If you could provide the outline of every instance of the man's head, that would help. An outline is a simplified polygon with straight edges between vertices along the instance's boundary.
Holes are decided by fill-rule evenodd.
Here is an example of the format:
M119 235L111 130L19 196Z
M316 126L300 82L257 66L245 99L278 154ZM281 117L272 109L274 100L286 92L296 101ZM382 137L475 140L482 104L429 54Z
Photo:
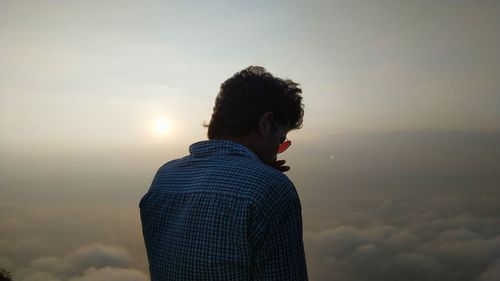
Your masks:
M213 109L213 113L209 125L205 125L208 129L208 139L226 139L236 141L245 145L255 152L263 162L269 163L275 159L280 140L290 131L301 128L304 114L301 94L302 92L298 84L290 80L286 80L275 77L261 66L250 66L234 75L222 84Z

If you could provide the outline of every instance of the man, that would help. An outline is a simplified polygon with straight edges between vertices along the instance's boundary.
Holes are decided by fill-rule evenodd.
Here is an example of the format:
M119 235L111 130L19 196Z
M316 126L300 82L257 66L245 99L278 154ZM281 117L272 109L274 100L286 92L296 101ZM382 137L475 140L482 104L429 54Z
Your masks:
M151 281L242 280L308 280L302 233L301 204L294 185L283 173L291 168L284 166L285 160L276 161L278 152L284 151L292 143L285 138L288 132L302 127L303 109L301 90L294 81L277 78L261 67L251 66L235 74L221 85L215 104L208 130L208 140L197 142L189 147L189 155L166 163L157 172L148 191L139 202L143 234L147 251Z

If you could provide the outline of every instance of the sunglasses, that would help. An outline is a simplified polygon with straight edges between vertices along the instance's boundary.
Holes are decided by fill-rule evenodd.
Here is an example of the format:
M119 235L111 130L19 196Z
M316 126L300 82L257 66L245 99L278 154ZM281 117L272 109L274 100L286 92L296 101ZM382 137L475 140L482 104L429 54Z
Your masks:
M286 139L286 135L273 120L272 122L277 129L282 133L282 137L280 141L280 144L278 148L278 154L283 152L289 148L291 144L291 141Z

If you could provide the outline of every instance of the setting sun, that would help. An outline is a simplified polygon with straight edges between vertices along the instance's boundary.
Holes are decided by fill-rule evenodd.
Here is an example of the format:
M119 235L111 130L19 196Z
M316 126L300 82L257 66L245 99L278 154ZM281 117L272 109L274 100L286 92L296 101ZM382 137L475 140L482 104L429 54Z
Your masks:
M153 131L158 135L165 135L170 131L171 127L171 123L167 120L163 118L158 118L160 119L156 119L153 123Z

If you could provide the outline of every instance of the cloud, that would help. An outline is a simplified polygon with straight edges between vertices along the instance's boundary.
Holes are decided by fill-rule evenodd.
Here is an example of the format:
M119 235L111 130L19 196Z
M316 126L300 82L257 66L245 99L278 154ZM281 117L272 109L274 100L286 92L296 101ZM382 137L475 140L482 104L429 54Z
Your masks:
M84 272L83 276L69 279L69 281L144 281L148 280L145 274L137 270L133 269L116 268L110 267L106 267L99 269L92 267Z
M32 201L24 202L17 207L0 207L0 224L2 230L0 236L0 264L12 272L20 268L27 268L33 266L41 270L50 270L50 272L62 272L81 271L93 266L97 268L105 265L122 267L127 266L138 268L142 271L147 271L147 262L140 227L138 208L135 204L126 204L109 200L105 203L90 202L84 192L78 192L78 202L71 198L49 202L44 202L43 196L35 196L39 202ZM74 268L75 264L85 268Z
M440 272L440 264L435 257L412 253L401 253L389 259L385 264L380 266L382 274L389 280L436 280Z
M482 209L491 210L492 206L479 195L475 196L439 195L428 198L417 198L394 195L390 200L381 200L368 194L365 198L350 199L344 208L340 207L324 220L337 222L337 225L330 225L329 229L310 231L305 230L304 237L310 276L314 280L421 280L498 280L500 251L500 220L495 217L475 215L483 212ZM350 225L350 218L355 218L355 223ZM500 207L496 206L497 213L500 212ZM349 219L338 219L345 216Z
M6 257L2 256L0 256L0 269L10 268L14 267L14 262L10 259Z
M99 244L95 244L85 247L81 248L74 252L70 254L67 258L71 263L86 267L92 267L115 266L122 267L130 265L131 259L130 255L126 249L119 247L110 246Z
M57 278L53 275L50 273L42 271L33 271L35 272L31 272L20 280L25 281L62 281L61 279ZM15 277L17 281L17 277L15 275Z
M481 281L495 281L500 280L500 259L499 259L494 262L479 276L478 280Z
M56 281L61 280L146 280L145 275L136 269L128 268L131 264L131 257L127 250L121 247L106 245L98 243L82 247L64 256L60 257L47 256L32 260L28 267L17 269L14 275L22 281L52 280Z
M55 273L59 276L71 276L77 274L79 274L88 268L98 268L106 266L126 267L130 265L131 259L130 255L124 248L111 246L100 244L94 244L88 246L82 247L66 256L60 258L58 257L43 257L33 260L30 265L30 268L35 270Z

